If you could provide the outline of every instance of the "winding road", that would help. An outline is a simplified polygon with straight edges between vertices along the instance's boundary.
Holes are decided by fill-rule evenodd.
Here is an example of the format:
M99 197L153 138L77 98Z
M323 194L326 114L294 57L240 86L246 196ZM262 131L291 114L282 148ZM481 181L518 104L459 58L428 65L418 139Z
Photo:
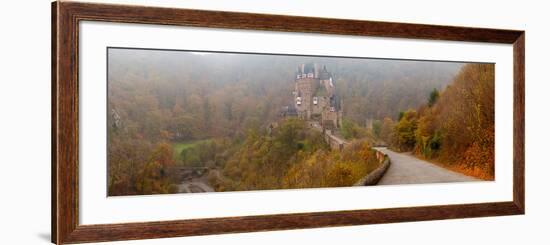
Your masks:
M409 184L434 183L455 182L480 181L478 179L445 169L434 164L417 158L408 153L398 153L383 147L377 147L376 149L388 155L391 161L390 167L378 183L378 185Z
M214 192L214 189L205 183L200 181L188 181L179 185L179 192L182 193L191 193L210 192Z
M179 193L192 193L209 192L213 192L215 191L211 186L207 184L208 182L206 175L203 176L189 179L188 179L182 182L179 186Z

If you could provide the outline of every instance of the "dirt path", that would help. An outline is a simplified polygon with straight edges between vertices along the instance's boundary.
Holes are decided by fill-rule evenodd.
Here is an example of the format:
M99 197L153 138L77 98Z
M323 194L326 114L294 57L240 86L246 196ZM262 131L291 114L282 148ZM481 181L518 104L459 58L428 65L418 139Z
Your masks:
M398 153L390 150L384 147L376 148L389 156L391 163L390 167L382 178L378 183L378 185L407 184L434 183L455 182L480 181L480 180L463 174L451 171L415 157L409 153Z

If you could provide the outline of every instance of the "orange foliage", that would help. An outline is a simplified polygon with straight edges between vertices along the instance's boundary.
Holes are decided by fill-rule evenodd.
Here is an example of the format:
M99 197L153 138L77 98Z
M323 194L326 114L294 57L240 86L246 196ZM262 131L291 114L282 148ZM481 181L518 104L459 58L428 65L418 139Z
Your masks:
M414 153L426 159L433 159L445 167L482 179L490 180L494 179L494 64L467 64L462 69L451 84L438 96L430 96L428 104L420 107L417 114L405 113L402 119L395 125L393 145L395 149L406 150L414 149Z

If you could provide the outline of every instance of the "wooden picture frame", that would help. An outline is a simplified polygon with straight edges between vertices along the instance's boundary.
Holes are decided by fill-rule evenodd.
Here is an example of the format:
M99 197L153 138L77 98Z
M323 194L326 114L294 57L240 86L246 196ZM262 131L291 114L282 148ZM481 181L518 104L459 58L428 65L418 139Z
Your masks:
M525 35L523 31L397 23L273 15L134 6L59 1L52 3L52 89L51 93L52 117L51 202L52 242L59 244L157 238L242 232L372 224L477 217L525 214L524 185L524 89ZM393 208L250 216L116 224L79 225L79 84L78 80L79 66L79 21L97 21L237 29L383 37L494 43L499 44L513 44L513 118L513 201L503 202Z

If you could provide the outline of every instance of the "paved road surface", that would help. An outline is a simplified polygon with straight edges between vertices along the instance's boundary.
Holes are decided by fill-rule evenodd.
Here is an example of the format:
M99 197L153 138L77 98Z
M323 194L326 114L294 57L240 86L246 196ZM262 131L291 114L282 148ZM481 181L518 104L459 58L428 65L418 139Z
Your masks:
M398 153L390 150L384 147L376 148L389 156L391 163L390 167L382 178L378 183L378 185L407 184L435 183L452 182L479 181L478 179L455 172L451 171L415 157L408 153Z
M182 182L179 186L179 192L182 193L190 193L209 192L214 192L214 190L212 187L205 183L205 178L196 178Z
M209 192L214 192L214 191L211 187L206 184L202 182L187 182L179 185L179 192L182 193L190 193Z

